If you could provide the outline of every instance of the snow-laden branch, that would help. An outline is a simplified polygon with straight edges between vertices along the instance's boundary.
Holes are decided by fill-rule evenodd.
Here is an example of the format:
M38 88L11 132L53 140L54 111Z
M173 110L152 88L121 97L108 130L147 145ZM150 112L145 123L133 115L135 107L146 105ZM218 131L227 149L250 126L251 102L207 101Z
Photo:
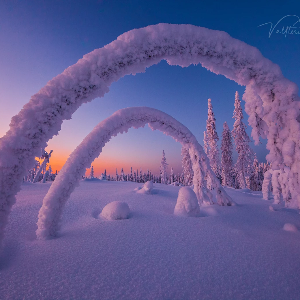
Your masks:
M65 204L86 171L91 165L95 158L99 156L105 144L114 136L120 133L126 132L132 127L137 128L145 126L148 123L153 130L160 130L165 134L171 136L189 150L193 157L192 158L194 173L194 190L200 204L207 199L205 184L203 178L203 172L209 172L214 184L218 191L219 198L217 198L220 205L231 205L230 199L214 174L211 170L207 157L202 148L191 131L175 119L167 114L156 109L145 107L133 107L119 110L111 116L98 124L73 152L59 173L49 190L43 201L43 205L39 213L37 237L41 239L55 236L59 228L60 221Z
M35 95L11 121L10 129L0 141L0 241L2 240L4 230L10 210L15 201L15 195L20 189L23 176L34 164L34 159L39 153L41 148L45 148L49 139L58 133L64 120L69 119L82 103L88 102L107 93L112 82L116 81L126 75L141 72L165 58L170 65L178 65L185 67L194 64L199 64L217 74L221 74L241 85L249 86L256 98L254 100L249 92L245 97L245 101L250 105L246 113L250 113L251 125L260 128L262 123L267 126L262 130L267 133L268 141L267 147L270 151L268 158L274 168L280 168L286 161L291 169L290 185L293 197L300 200L300 172L298 177L298 173L300 169L299 124L296 119L299 115L298 89L296 85L284 78L278 66L262 56L257 49L231 37L227 33L189 25L159 24L126 32L111 43L86 55L75 64L53 79ZM295 142L293 155L288 158L282 153L283 144ZM262 132L256 129L255 133Z

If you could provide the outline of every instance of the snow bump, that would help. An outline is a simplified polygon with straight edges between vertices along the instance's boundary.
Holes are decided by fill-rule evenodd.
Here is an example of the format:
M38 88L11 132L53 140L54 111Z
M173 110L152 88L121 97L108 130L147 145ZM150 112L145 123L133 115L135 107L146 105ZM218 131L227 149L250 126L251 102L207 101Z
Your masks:
M179 191L176 205L174 211L174 215L180 216L195 217L196 217L200 215L200 209L196 195L194 191L189 187L181 187Z
M100 215L102 217L108 220L115 220L128 219L130 214L130 209L127 203L118 201L114 201L106 205L103 209Z

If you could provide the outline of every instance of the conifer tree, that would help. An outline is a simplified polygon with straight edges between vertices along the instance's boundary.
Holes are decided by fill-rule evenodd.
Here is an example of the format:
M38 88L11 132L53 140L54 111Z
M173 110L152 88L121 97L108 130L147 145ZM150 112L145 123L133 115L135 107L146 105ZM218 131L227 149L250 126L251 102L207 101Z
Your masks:
M143 182L142 168L141 170L140 168L139 182Z
M216 176L219 180L221 180L220 163L220 157L217 143L219 139L216 129L216 120L213 112L213 108L211 103L211 99L208 99L208 118L206 124L206 131L204 134L204 148L206 148L207 155L209 159L211 167Z
M240 188L246 188L246 178L250 176L252 172L253 164L253 159L254 155L252 150L249 145L250 139L246 131L246 125L242 122L243 117L243 113L241 105L241 101L240 101L238 92L236 92L235 97L235 102L234 106L235 106L233 117L235 120L233 128L232 133L236 147L236 152L237 150L238 156L237 161L235 167L238 175L238 179Z
M192 164L189 152L189 149L185 147L182 147L181 153L182 159L182 164L184 180L184 185L189 186L191 186L193 182L193 178L194 172L193 174Z
M231 132L226 122L224 122L223 127L222 137L221 148L221 164L222 174L221 172L222 178L222 185L232 187L233 185L233 161L232 156L233 148Z
M171 167L170 176L170 183L171 185L174 181L174 172L173 167Z
M93 179L94 177L94 170L93 166L91 166L90 175L90 179Z
M160 169L161 183L166 184L167 184L167 169L168 163L167 165L164 149L163 151L163 155L161 160Z
M120 181L125 181L125 177L124 172L122 167L121 170Z
M133 181L133 171L131 166L130 180L131 181Z

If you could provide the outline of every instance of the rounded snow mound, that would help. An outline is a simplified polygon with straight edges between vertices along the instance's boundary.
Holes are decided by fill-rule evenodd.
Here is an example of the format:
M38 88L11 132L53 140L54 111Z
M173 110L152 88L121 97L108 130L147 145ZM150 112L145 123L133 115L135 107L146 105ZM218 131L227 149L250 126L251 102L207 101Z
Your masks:
M290 223L286 223L285 225L284 223L283 230L288 231L294 232L298 232L298 230L296 226Z
M109 220L115 220L128 219L129 217L130 211L129 207L127 203L118 201L114 201L106 205L103 209L100 215L102 217Z
M176 205L174 210L174 214L180 216L196 217L200 215L200 209L196 195L194 191L189 187L181 187L179 191Z
M137 191L137 193L146 194L151 194L153 189L153 182L151 181L147 181L143 186L142 188Z

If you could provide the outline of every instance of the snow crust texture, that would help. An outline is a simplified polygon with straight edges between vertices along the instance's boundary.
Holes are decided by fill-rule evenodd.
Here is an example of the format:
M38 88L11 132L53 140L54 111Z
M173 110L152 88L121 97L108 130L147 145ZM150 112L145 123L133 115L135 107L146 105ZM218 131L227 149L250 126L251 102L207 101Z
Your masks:
M69 119L82 103L91 101L97 97L103 97L108 91L111 84L126 75L144 72L146 68L165 59L171 65L186 67L192 64L199 64L217 74L221 74L247 88L243 98L246 102L246 111L249 116L249 122L253 129L252 136L258 142L260 136L269 138L267 147L270 151L267 158L271 163L274 169L280 168L285 164L291 168L289 184L293 198L300 203L300 146L300 125L297 119L299 115L298 87L292 82L284 78L279 67L264 57L257 49L231 37L225 32L211 30L191 25L158 24L139 29L135 29L121 35L116 40L102 48L87 54L75 64L66 69L63 73L54 78L36 94L32 96L30 100L17 115L12 118L9 131L0 141L0 240L2 240L4 230L10 210L15 201L15 195L20 189L23 176L34 164L34 159L39 153L41 148L45 148L49 139L58 133L64 120ZM285 155L285 148L290 155Z
M200 217L179 217L173 214L178 196L179 187L161 184L155 185L156 193L150 196L133 192L134 187L144 185L140 183L107 181L94 182L82 181L71 197L65 208L60 238L44 241L35 239L36 217L41 205L41 201L51 184L22 184L22 190L17 195L17 201L12 210L0 257L0 300L45 300L56 299L89 300L93 299L136 300L144 299L159 300L173 299L196 300L202 299L233 300L299 300L300 290L299 280L300 268L300 244L299 233L288 232L283 229L284 224L289 223L300 229L300 216L292 210L276 207L276 212L270 212L268 208L271 203L262 200L262 192L243 193L238 190L226 188L227 192L238 205L226 209L217 205L201 207ZM108 221L103 218L97 218L102 208L112 201L127 202L131 211L130 219L126 220Z
M79 183L87 168L90 167L95 158L99 156L104 146L111 138L119 133L126 132L132 127L136 128L141 127L148 123L153 130L157 129L172 137L184 146L189 149L190 155L192 159L194 174L193 180L195 193L200 204L203 202L213 203L206 188L204 178L204 174L208 173L217 192L217 201L219 205L231 205L231 200L223 188L210 167L208 159L201 146L188 128L167 114L156 109L145 107L133 107L119 110L110 117L99 123L92 131L72 153L53 183L43 201L43 205L39 212L38 221L37 237L40 239L54 237L59 229L63 210L65 205L71 194ZM147 183L138 193L149 193L151 190L151 183Z
M115 220L128 219L130 214L130 209L127 203L118 201L114 201L106 205L103 209L100 215L102 217L108 220Z
M180 216L194 217L198 217L200 214L200 209L195 192L189 187L183 187L179 190L177 202L174 210L174 214Z

